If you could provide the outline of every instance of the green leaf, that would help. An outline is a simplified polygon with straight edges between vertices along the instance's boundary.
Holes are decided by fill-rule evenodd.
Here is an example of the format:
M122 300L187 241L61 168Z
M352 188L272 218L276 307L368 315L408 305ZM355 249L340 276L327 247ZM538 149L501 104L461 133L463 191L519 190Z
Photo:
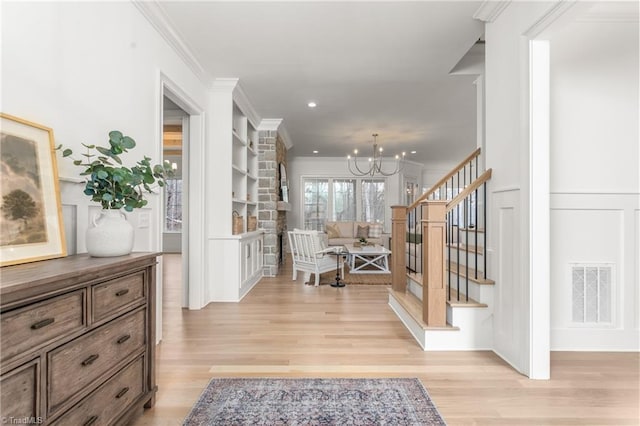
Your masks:
M131 149L135 147L136 145L135 140L128 136L124 136L122 140L122 147L126 149Z
M97 151L106 156L111 157L113 156L113 154L111 150L100 146L97 146L96 149Z
M80 160L75 160L74 159L73 164L77 166L82 164L82 161Z
M92 145L88 145L83 143L81 144L88 149L95 149L95 145L91 144Z
M120 131L114 130L110 132L109 131L109 136L110 142L118 143L122 140L123 136L123 135Z
M102 196L102 200L107 201L112 201L113 199L112 195L108 193L104 193Z
M110 176L109 175L106 171L102 170L101 170L97 172L97 177L100 179L106 179Z
M71 153L73 153L71 149L65 149L62 154L64 156L62 157L67 157L71 155L73 154Z

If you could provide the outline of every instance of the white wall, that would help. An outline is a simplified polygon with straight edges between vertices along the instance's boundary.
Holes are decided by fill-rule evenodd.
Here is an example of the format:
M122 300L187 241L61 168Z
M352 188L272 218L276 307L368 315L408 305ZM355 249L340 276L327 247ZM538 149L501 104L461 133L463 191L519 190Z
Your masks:
M159 163L162 155L161 138L162 84L170 82L173 90L188 98L194 110L203 111L207 106L208 100L205 86L143 16L131 2L2 2L2 45L1 108L3 112L51 127L57 144L61 143L78 153L82 151L81 143L103 144L108 141L108 132L117 129L135 139L138 147L122 160L131 165L146 155ZM86 252L85 233L92 217L101 208L82 194L83 186L77 182L80 170L68 161L58 158L58 165L65 231L73 254ZM134 251L157 251L161 250L162 220L161 196L149 195L147 207L127 215L135 228ZM161 260L157 272L158 304L162 304L162 265ZM158 310L157 338L161 338L161 318L162 310ZM205 280L198 278L197 284L189 287L195 293ZM202 262L195 261L189 268L202 269ZM203 274L192 273L189 277L199 277ZM192 260L200 255L197 250ZM196 154L201 149L194 147Z
M551 158L551 301L551 346L555 350L639 350L639 287L640 253L638 249L640 198L638 64L638 20L625 22L575 22L552 34L552 75ZM572 322L572 263L606 263L614 266L614 294L612 308L613 320L611 324L580 325Z
M531 225L529 214L530 179L529 156L529 39L524 35L552 6L552 2L511 2L495 21L486 23L485 38L485 56L486 84L485 89L486 143L485 158L486 168L492 168L494 172L488 186L488 221L487 250L488 276L496 280L494 316L494 351L521 372L532 377L545 377L544 371L539 375L532 370L530 293L531 289L529 260L530 252L529 230ZM537 315L548 315L548 312L536 312Z
M354 178L348 170L346 158L313 157L293 157L288 160L288 168L287 173L290 186L289 200L292 205L292 211L287 213L287 226L290 230L301 227L303 223L302 213L303 205L301 186L301 176L319 176L339 178ZM387 177L387 195L386 200L387 208L386 215L385 232L391 232L391 206L395 205L404 204L403 191L403 183L402 174L418 178L418 185L422 185L422 166L407 162L402 173ZM390 163L386 168L391 169L394 165Z
M146 155L159 163L161 159L159 112L159 72L165 73L195 99L205 104L204 87L130 2L40 3L4 2L2 6L2 111L52 128L56 142L72 148L77 153L81 152L81 143L103 144L108 141L108 132L117 129L134 138L138 144L131 156L123 157L124 162L132 163ZM157 231L162 217L158 196L149 196L149 208L130 215L136 227L136 242L134 250L154 251L160 249L160 235ZM77 252L86 252L84 237L90 218L90 203L82 193L82 185L64 182L60 185L65 211L77 210ZM58 158L58 167L61 178L78 178L80 170L68 161ZM149 227L137 227L137 215L142 212L150 215ZM74 217L64 217L67 222Z

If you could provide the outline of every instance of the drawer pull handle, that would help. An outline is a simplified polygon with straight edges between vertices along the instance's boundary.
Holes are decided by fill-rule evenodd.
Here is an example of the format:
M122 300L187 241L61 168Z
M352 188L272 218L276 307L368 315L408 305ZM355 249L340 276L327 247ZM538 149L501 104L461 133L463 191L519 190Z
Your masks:
M98 420L98 416L94 415L93 415L85 422L83 426L89 426L93 424Z
M81 363L83 366L87 366L91 364L99 358L99 354L95 354L90 356Z
M120 290L114 294L117 296L121 296L126 295L129 291L129 289L122 289L124 290Z
M118 399L122 397L129 391L129 387L124 387L116 396L117 400Z
M130 339L131 336L128 334L123 336L118 339L117 338L117 343L120 344L121 344L125 342Z
M54 323L55 319L53 318L49 318L42 320L31 325L31 329L36 330L44 327L53 323Z

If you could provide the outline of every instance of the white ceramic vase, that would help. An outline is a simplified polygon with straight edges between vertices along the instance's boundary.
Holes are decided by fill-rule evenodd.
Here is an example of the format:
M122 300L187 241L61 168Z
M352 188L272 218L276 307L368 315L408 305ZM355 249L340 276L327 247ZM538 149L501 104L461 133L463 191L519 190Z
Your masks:
M94 225L88 229L86 235L86 244L88 254L93 257L111 257L120 256L128 254L132 251L134 239L134 227L128 222L125 214L119 210L111 209L103 209L100 214L95 216L92 221Z

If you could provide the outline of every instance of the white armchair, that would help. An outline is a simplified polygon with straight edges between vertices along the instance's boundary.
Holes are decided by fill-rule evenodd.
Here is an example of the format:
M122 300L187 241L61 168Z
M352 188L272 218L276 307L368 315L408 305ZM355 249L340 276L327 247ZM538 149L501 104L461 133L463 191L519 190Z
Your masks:
M344 277L344 263L341 256L336 255L338 247L326 247L325 243L317 231L305 231L296 229L288 232L289 244L291 248L293 260L293 280L297 280L297 272L300 271L304 273L304 283L309 281L311 272L315 274L315 286L319 286L319 278L321 273L335 271L339 265L341 269L341 276Z

